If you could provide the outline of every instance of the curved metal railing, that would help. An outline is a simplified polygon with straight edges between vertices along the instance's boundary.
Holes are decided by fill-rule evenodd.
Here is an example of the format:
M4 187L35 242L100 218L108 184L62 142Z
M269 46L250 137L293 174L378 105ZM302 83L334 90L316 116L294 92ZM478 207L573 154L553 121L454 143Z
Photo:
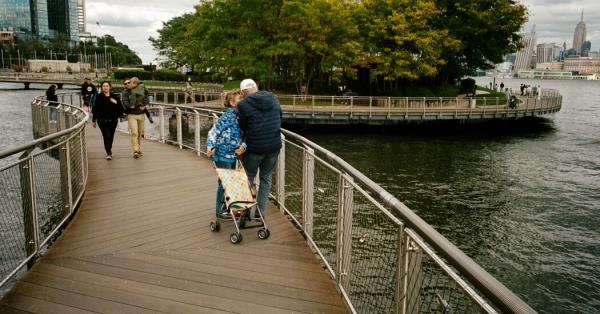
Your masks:
M396 198L336 155L294 132L282 130L284 145L280 154L272 187L272 197L275 202L299 228L338 286L351 312L409 313L420 312L466 313L473 312L494 312L531 313L535 311ZM148 138L194 151L197 155L205 155L207 133L221 112L189 106L154 104L159 122L149 128ZM127 124L121 123L120 130L126 131Z
M88 114L73 104L74 94L62 94L61 99L71 99L71 105L63 102L50 104L44 97L37 97L32 102L32 124L35 140L25 144L0 152L0 289L4 289L11 280L27 265L32 265L38 255L45 250L47 246L71 217L83 196L88 175L87 156L85 141L85 124L88 119Z
M559 111L562 106L562 97L557 90L549 89L542 89L540 93L533 95L514 95L517 100L513 106L509 102L509 97L488 97L484 96L470 97L387 97L365 96L331 96L309 95L278 95L286 122L295 123L309 122L314 123L320 121L326 123L385 123L391 121L414 120L476 120L514 118L543 115ZM195 103L189 105L205 108L211 108L219 110L222 106L222 95L218 93L201 93L194 96ZM156 103L176 105L182 103L184 98L175 93L171 98L168 92L151 92Z

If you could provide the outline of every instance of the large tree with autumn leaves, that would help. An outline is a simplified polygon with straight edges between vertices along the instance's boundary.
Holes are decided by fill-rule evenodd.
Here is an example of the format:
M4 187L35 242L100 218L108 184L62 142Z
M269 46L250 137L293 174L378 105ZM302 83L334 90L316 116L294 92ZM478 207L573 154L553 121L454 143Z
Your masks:
M526 9L515 0L364 0L360 1L340 0L211 0L197 5L195 14L187 14L165 22L157 38L151 38L152 43L168 65L192 65L197 72L209 72L218 77L254 77L266 87L307 85L316 88L357 79L359 71L368 71L370 79L383 82L383 88L393 88L402 82L417 82L440 85L451 83L479 68L485 68L501 61L502 56L519 48L520 43L518 33L527 17Z

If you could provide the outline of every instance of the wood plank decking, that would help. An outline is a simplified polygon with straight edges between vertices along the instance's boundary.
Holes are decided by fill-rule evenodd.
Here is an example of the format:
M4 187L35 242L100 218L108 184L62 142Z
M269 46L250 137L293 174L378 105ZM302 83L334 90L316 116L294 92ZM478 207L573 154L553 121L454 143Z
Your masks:
M272 313L343 313L346 309L333 283L299 234L285 217L273 207L266 214L271 236L268 240L257 240L256 229L241 230L245 240L235 246L228 241L233 228L232 224L224 224L218 233L210 232L208 225L214 213L216 175L208 161L174 147L147 141L142 142L143 157L137 160L132 159L128 135L116 134L112 161L106 161L99 129L87 129L89 177L85 196L77 214L61 237L0 303L0 313Z

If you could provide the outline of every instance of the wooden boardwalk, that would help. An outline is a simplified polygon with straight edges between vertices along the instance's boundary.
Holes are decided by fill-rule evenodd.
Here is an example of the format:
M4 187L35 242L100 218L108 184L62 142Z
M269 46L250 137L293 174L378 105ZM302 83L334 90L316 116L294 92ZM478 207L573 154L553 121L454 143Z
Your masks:
M148 141L142 143L143 157L137 160L132 159L128 135L116 134L113 161L106 161L99 129L87 129L89 164L89 178L85 196L77 214L61 237L0 303L0 313L287 313L338 313L347 311L332 281L300 235L286 218L274 208L269 208L267 216L271 237L265 241L256 238L256 229L242 230L244 241L234 246L228 241L233 225L224 224L220 233L211 233L208 224L214 214L216 175L208 160L170 146Z

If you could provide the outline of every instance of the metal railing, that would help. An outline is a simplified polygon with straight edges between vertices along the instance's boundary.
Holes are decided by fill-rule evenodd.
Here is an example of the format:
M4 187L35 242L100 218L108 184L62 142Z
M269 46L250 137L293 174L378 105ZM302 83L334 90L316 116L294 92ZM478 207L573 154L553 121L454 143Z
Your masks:
M36 97L31 103L33 133L36 140L0 153L0 289L4 289L26 265L32 265L37 256L41 254L73 214L84 193L88 175L87 153L85 139L85 125L89 115L79 108L79 104L73 105L75 99L79 101L79 95L61 94L62 102L50 104L44 97ZM70 99L70 105L63 102Z
M495 312L531 313L535 311L393 196L336 155L301 136L286 130L282 130L284 145L280 153L271 191L273 200L288 216L305 236L310 246L323 262L324 266L335 281L351 312L404 313L432 312L449 313ZM207 134L221 112L186 106L155 104L154 112L158 115L158 121L149 131L146 137L193 151L198 155L205 155ZM126 124L122 123L119 128L126 132Z
M510 105L508 97L392 97L356 96L278 95L284 114L284 118L299 119L340 119L365 121L374 120L410 120L420 119L424 120L437 119L486 119L531 116L540 115L560 111L562 104L562 97L557 90L543 89L539 94L526 96L514 95L518 100L514 107ZM201 95L193 106L220 110L222 106L222 94L206 92L193 96L197 99ZM158 104L170 104L174 105L184 102L176 93L172 98L168 92L152 92L154 102Z

